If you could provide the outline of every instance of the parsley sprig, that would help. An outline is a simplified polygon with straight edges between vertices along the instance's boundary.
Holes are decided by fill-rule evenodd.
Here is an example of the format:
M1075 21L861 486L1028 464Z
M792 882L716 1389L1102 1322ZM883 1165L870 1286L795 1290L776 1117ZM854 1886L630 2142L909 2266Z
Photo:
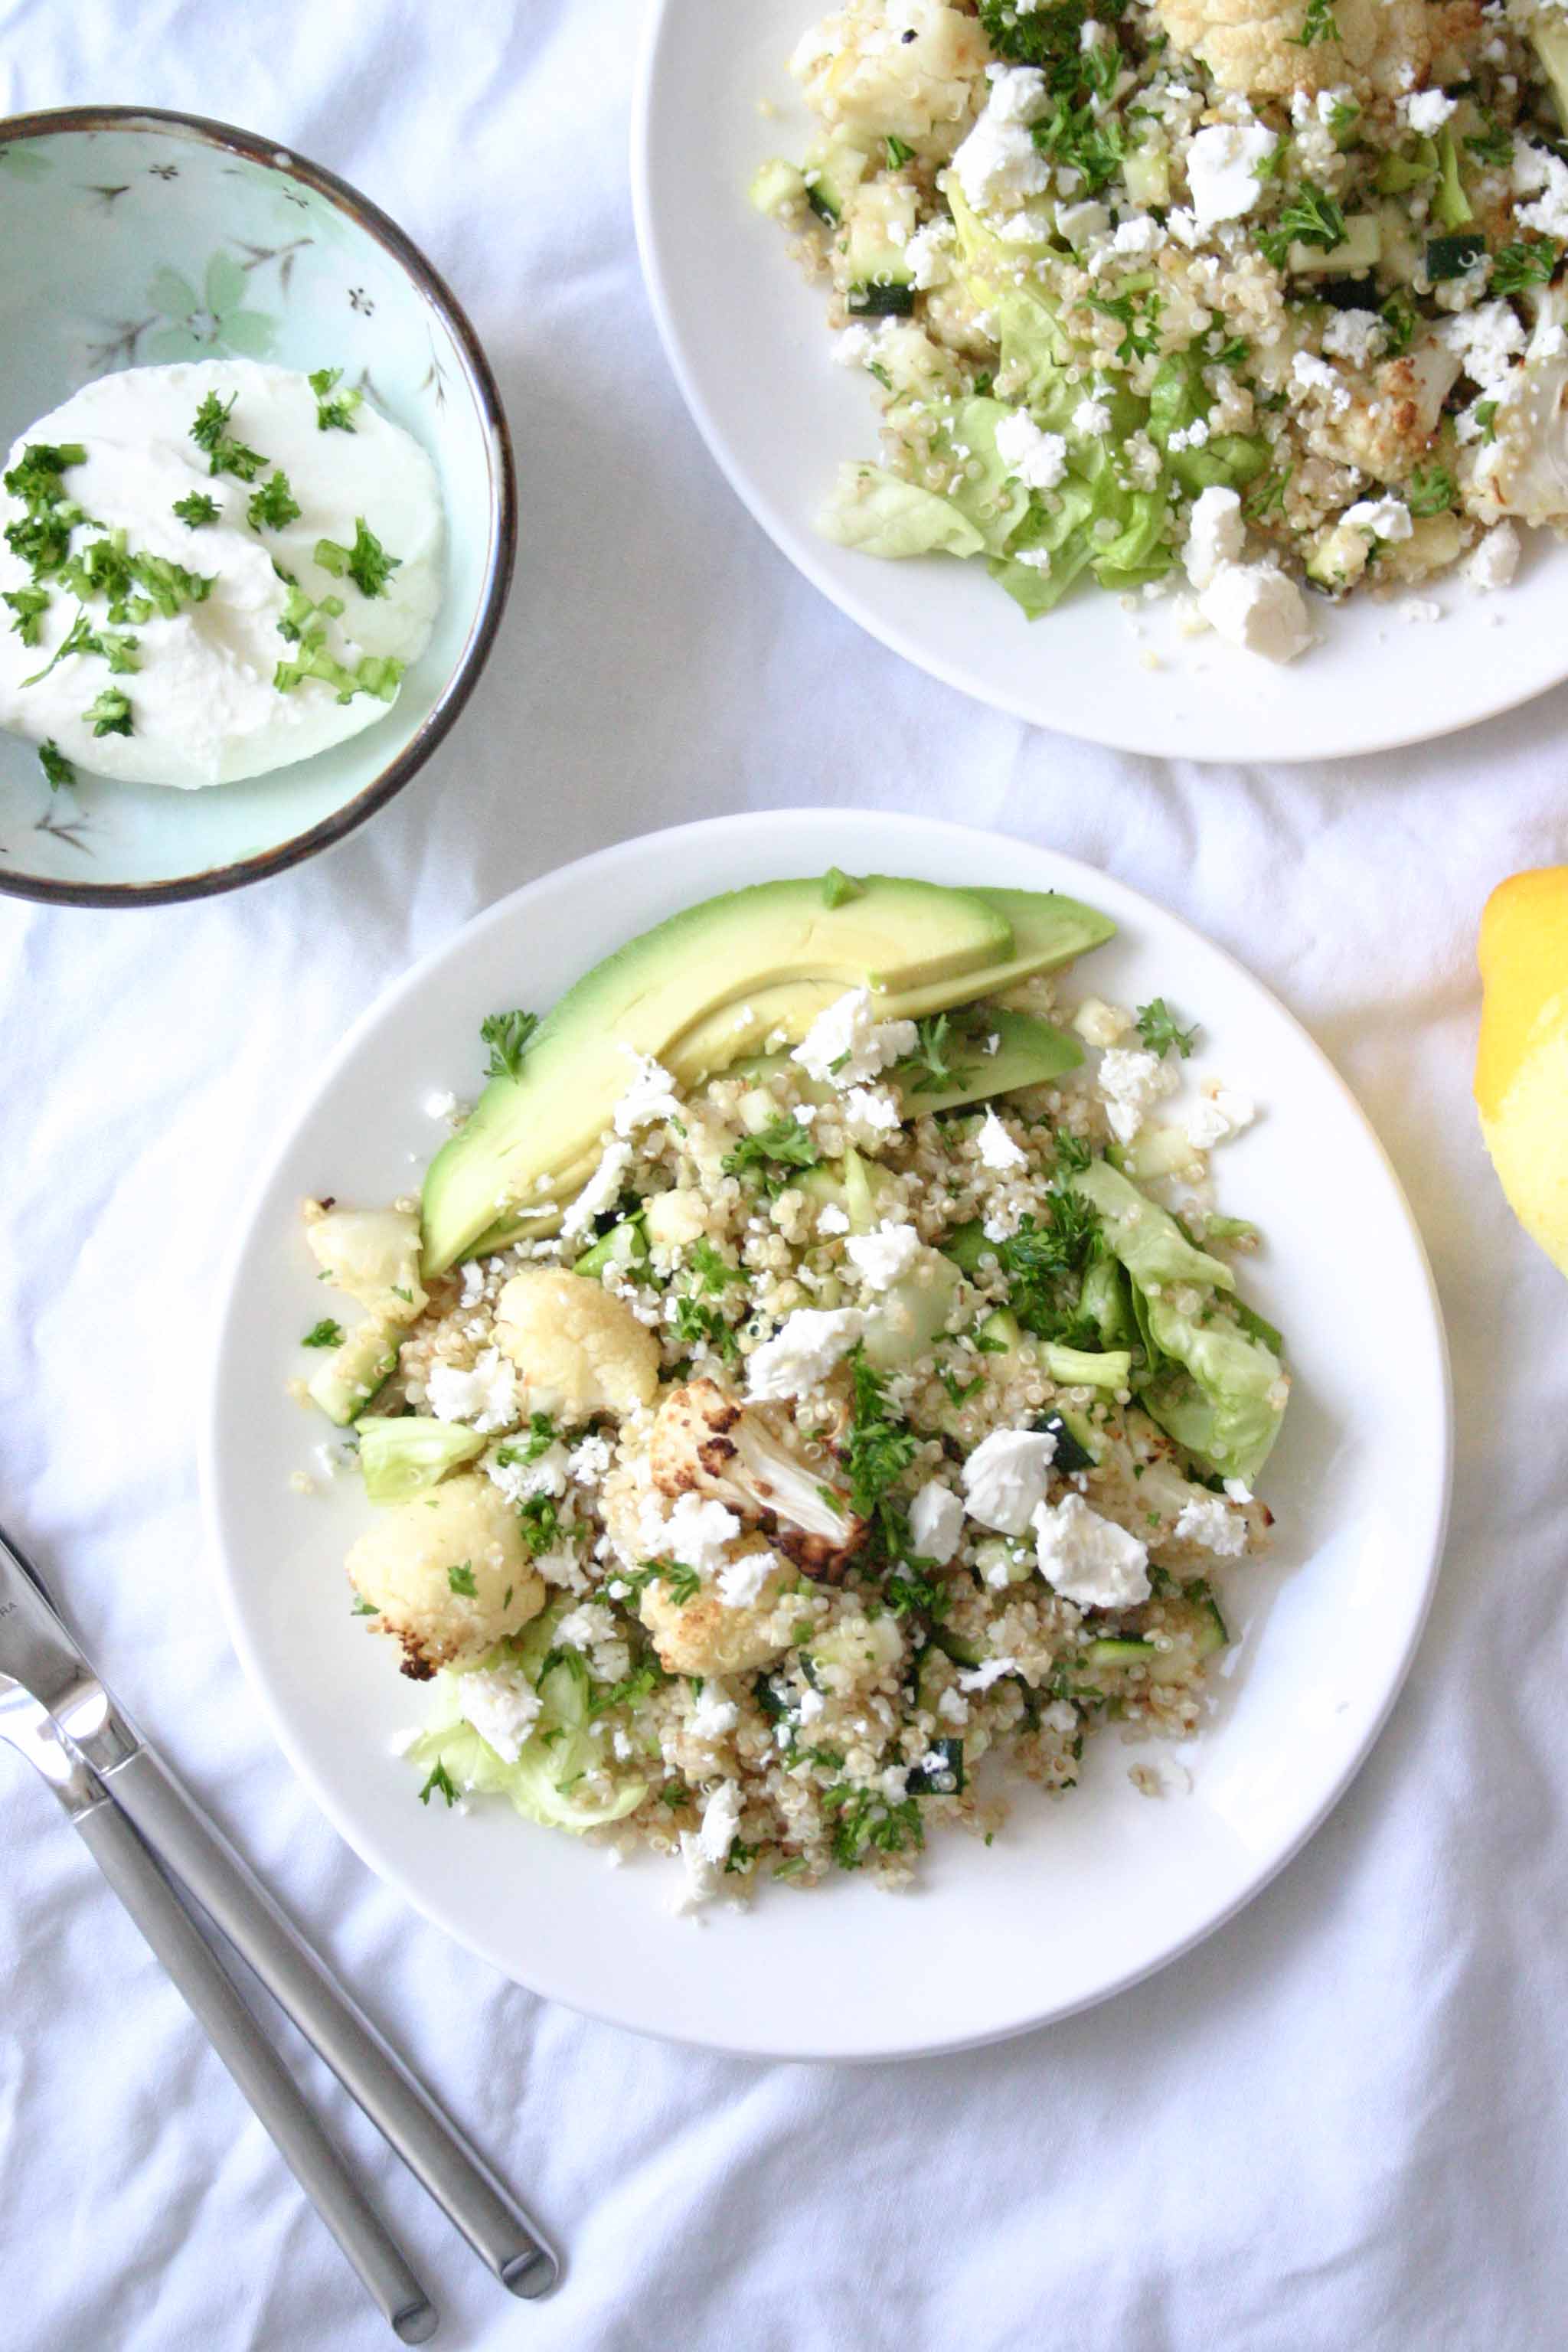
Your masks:
M314 561L335 577L347 576L368 600L386 595L392 572L401 567L402 559L390 555L370 529L363 516L356 519L354 543L349 549L325 536L317 541L314 551Z
M1340 39L1340 30L1332 0L1306 0L1301 28L1292 38L1292 44L1305 48L1322 43Z
M947 1013L942 1013L916 1021L917 1041L915 1047L895 1064L892 1075L907 1077L913 1094L944 1091L968 1082L969 1069L957 1067L950 1057L956 1040Z
M776 1198L789 1185L792 1171L805 1171L820 1164L820 1156L810 1132L788 1113L783 1113L755 1134L748 1134L725 1156L721 1163L724 1173L759 1178L770 1196Z
M1162 1057L1173 1050L1183 1059L1189 1057L1194 1051L1199 1032L1197 1025L1184 1029L1179 1025L1163 998L1157 997L1137 1010L1136 1022L1138 1032L1147 1048Z
M209 458L209 477L229 472L247 483L255 479L268 462L266 457L245 445L226 431L228 421L238 396L233 394L226 404L212 391L203 398L189 431L190 436Z
M490 1048L484 1073L487 1077L518 1078L524 1055L539 1024L539 1016L530 1011L515 1010L489 1015L480 1024L481 1041Z
M342 373L341 367L312 372L308 380L317 401L317 425L320 432L333 429L354 432L353 415L363 401L363 392L357 390L336 393Z

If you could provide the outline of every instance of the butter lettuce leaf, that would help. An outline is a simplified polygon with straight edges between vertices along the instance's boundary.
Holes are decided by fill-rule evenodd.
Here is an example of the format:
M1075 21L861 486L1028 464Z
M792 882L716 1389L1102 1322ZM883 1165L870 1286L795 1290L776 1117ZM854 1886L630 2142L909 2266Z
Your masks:
M834 492L816 520L819 533L833 542L876 556L897 559L939 551L967 557L984 551L984 535L954 502L902 479L886 468L867 463L842 466Z

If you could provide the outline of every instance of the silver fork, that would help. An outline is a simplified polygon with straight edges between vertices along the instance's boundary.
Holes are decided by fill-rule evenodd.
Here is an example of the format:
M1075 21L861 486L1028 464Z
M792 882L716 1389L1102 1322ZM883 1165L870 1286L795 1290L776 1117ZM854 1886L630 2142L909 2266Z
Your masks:
M0 1738L26 1757L53 1790L93 1859L199 2021L212 2044L399 2338L411 2345L427 2341L437 2325L437 2315L399 2249L367 2202L149 1851L89 1764L71 1748L44 1705L9 1675L0 1673Z

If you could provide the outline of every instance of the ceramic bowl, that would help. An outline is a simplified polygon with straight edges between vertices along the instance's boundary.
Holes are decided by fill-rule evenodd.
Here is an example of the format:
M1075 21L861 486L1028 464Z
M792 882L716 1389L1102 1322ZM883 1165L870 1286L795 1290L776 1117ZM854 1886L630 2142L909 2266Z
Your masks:
M515 485L507 428L496 383L472 328L441 278L390 219L334 174L250 133L197 117L120 107L55 110L0 122L0 449L86 382L118 368L237 356L307 371L333 365L426 447L440 477L447 523L447 580L434 637L385 717L346 743L268 777L195 793L92 780L51 794L30 744L0 734L0 891L78 904L136 906L233 889L293 865L345 836L406 783L452 726L482 669L504 608L515 555Z

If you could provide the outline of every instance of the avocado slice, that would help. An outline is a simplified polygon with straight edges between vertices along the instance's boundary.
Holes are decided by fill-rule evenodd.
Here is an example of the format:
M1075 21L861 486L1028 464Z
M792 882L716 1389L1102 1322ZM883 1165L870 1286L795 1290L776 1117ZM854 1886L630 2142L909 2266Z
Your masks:
M965 894L984 900L1010 928L1009 950L997 961L953 979L889 989L877 1009L881 1019L918 1018L1000 992L1036 973L1057 970L1112 938L1116 925L1090 907L1055 893L1037 893L984 887ZM842 990L811 982L748 992L719 1017L699 1022L663 1057L677 1076L689 1085L761 1050L769 1037L780 1031L795 1043Z
M893 877L869 877L858 898L830 908L818 877L768 882L700 902L635 939L577 982L539 1025L519 1076L493 1078L467 1124L437 1154L426 1177L422 1203L425 1277L433 1278L521 1212L546 1224L573 1194L560 1179L595 1147L629 1081L626 1048L660 1057L687 1085L730 1065L752 1042L751 1001L794 986L801 1000L790 1020L769 1022L797 1043L816 1011L851 987L870 984L889 1006L933 988L963 996L963 974L1005 961L1016 946L1010 918L975 892ZM693 1046L689 1034L706 1023L708 1036Z

